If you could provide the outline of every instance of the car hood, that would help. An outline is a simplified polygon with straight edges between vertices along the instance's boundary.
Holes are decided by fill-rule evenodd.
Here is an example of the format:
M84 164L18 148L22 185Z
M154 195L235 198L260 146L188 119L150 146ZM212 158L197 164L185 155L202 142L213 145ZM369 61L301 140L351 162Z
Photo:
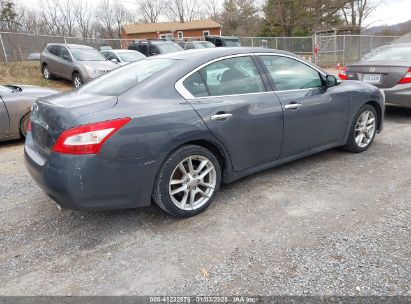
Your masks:
M97 70L104 70L108 71L113 70L119 67L119 65L110 61L82 61L82 64L86 65L93 68Z

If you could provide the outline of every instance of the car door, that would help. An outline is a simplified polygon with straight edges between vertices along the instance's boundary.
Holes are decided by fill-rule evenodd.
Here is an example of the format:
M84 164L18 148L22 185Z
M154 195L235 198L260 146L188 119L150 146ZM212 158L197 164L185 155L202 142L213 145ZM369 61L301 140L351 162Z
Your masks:
M280 156L283 132L283 116L281 104L274 92L267 91L264 82L252 56L238 55L212 61L201 68L194 71L180 81L183 94L189 101L190 105L196 110L212 133L229 151L235 172L275 160Z
M0 90L0 138L3 137L9 136L10 132L9 117L7 109L5 104L1 95L2 94Z
M61 74L65 77L69 79L71 79L73 71L72 57L70 53L66 47L61 47L60 58L60 64Z
M347 94L336 87L327 88L320 72L306 63L295 58L281 55L262 55L258 57L265 68L283 108L284 112L284 136L283 147L281 157L285 157L323 146L337 144L344 138L347 125L349 105Z

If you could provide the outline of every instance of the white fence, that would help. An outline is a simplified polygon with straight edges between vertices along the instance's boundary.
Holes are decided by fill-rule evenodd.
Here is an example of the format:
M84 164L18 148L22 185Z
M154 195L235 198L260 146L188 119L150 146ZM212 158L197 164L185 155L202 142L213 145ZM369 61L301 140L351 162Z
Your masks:
M315 35L307 37L240 37L241 44L244 46L262 47L288 51L301 55L313 61L322 66L335 66L338 62L342 65L357 60L362 56L377 47L393 43L407 42L411 42L411 37L385 36L351 35L338 35L320 36ZM41 53L48 43L65 43L84 44L97 48L107 45L113 48L126 48L133 40L120 39L86 38L55 36L39 35L20 33L0 32L0 61L5 61L7 62L28 60L30 54L35 53ZM313 50L318 49L317 53Z

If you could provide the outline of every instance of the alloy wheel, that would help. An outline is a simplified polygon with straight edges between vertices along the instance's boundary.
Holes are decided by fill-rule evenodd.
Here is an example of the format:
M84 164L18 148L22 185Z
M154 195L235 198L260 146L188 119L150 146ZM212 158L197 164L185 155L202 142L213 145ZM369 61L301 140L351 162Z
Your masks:
M376 121L375 116L373 112L367 110L362 113L359 117L356 124L355 129L355 141L357 145L361 148L367 147L371 142L375 134L376 128Z
M75 88L77 88L81 86L82 84L82 82L80 76L76 75L78 76L74 76L73 83Z
M217 179L217 175L216 170L213 164L207 157L200 155L192 155L182 160L173 171L169 183L169 194L174 205L181 210L195 210L200 208L208 202L212 195L216 187Z
M44 77L47 79L51 78L50 77L50 75L47 65L45 68L44 66L43 73Z

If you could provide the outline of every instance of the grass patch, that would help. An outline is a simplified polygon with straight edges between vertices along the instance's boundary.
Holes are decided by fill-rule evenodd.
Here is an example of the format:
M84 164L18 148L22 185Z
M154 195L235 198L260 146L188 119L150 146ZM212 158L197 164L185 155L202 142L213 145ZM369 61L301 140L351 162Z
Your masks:
M48 80L44 79L42 75L40 70L40 66L38 61L24 61L20 62L0 63L0 84L23 85L34 85L43 87L47 87L63 91L67 91L73 88L71 83L67 81L63 80Z

